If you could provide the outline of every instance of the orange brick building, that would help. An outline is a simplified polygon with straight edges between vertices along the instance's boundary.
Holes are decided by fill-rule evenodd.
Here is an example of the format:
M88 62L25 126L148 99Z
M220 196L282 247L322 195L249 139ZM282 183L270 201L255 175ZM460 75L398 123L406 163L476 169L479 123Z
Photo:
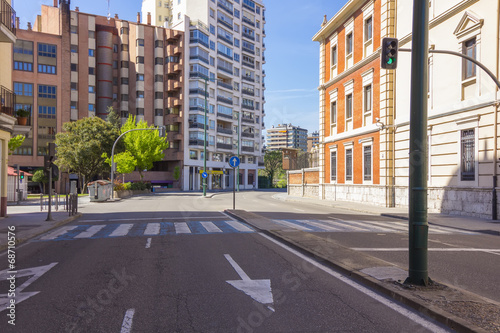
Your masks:
M324 21L321 29L312 39L320 43L320 146L319 169L319 198L324 199L355 201L368 200L382 204L386 203L385 184L386 168L381 158L385 158L387 146L385 138L380 137L381 119L385 120L387 101L391 96L387 95L388 86L386 72L381 73L379 52L381 37L387 34L387 18L383 23L381 17L387 17L388 3L381 0L361 1L351 0L333 17L328 21ZM381 74L385 77L381 83Z

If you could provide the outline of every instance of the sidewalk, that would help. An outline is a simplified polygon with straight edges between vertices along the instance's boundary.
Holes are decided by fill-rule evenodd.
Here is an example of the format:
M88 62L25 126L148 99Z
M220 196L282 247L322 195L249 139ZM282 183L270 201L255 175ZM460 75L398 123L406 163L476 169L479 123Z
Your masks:
M48 214L47 206L41 212L39 201L31 201L31 200L20 205L15 205L9 204L7 208L7 216L0 219L0 253L8 248L8 228L14 226L15 230L16 245L22 243L29 239L33 238L50 230L70 222L81 216L81 212L73 216L69 216L69 213L64 210L64 205L59 205L57 212L53 206L51 213L52 221L46 221ZM79 206L88 204L90 201L88 197L81 197L79 200Z
M312 233L301 231L289 232L285 230L274 230L273 222L259 215L241 210L225 210L228 214L241 221L248 223L261 232L286 243L293 248L306 253L334 268L349 277L418 311L459 332L500 332L500 303L475 294L455 286L443 284L433 280L428 287L409 285L403 283L408 275L406 268L399 267L395 264L346 247L328 237L321 237ZM309 198L291 197L284 193L273 195L273 198L284 201L303 202L370 214L404 219L408 219L408 208L389 208L351 202L325 201ZM429 214L428 219L430 224L484 233L492 235L500 235L500 221L492 221L470 217L435 214Z
M321 200L312 198L288 196L287 193L280 193L273 196L273 198L284 201L303 202L325 206L332 207L365 213L408 220L408 207L394 207L390 208L355 202ZM464 230L484 233L494 235L500 235L500 220L493 221L474 217L457 215L450 215L435 213L428 213L428 223L432 225L443 226Z

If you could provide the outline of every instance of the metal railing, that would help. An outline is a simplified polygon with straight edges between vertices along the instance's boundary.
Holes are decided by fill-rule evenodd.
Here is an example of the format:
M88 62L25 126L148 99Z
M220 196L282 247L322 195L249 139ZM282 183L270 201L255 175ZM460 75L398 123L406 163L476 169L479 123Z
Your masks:
M3 86L0 86L0 102L1 112L14 117L15 94L12 91L8 89Z
M0 23L7 27L15 36L16 32L15 21L16 19L16 13L15 11L7 1L3 0L1 0L0 5Z

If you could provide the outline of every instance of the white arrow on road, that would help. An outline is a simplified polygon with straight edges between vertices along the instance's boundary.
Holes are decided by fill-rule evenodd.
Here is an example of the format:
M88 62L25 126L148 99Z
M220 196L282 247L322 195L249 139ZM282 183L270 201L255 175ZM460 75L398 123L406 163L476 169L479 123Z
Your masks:
M15 274L9 273L11 271L7 270L0 271L0 281L6 281L11 275L15 275L16 279L24 277L31 276L28 280L25 281L22 285L17 287L15 291L15 299L17 304L39 293L38 291L34 292L21 292L26 288L32 283L57 264L58 263L52 263L47 265L19 270ZM10 302L10 299L7 294L0 294L0 312L6 310Z
M274 312L274 310L271 306L273 303L273 298L271 286L271 281L268 279L255 280L251 280L249 277L242 269L233 259L229 254L224 254L225 257L238 274L242 280L231 280L225 281L237 289L242 291L256 301L265 305L268 305L268 308Z

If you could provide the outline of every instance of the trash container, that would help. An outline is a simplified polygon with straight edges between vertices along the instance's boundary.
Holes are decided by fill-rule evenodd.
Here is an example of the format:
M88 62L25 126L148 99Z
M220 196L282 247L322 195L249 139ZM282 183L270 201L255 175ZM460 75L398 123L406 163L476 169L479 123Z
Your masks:
M100 202L105 201L111 198L112 185L110 181L106 180L98 180L88 183L88 189L89 193L90 201L96 202Z

